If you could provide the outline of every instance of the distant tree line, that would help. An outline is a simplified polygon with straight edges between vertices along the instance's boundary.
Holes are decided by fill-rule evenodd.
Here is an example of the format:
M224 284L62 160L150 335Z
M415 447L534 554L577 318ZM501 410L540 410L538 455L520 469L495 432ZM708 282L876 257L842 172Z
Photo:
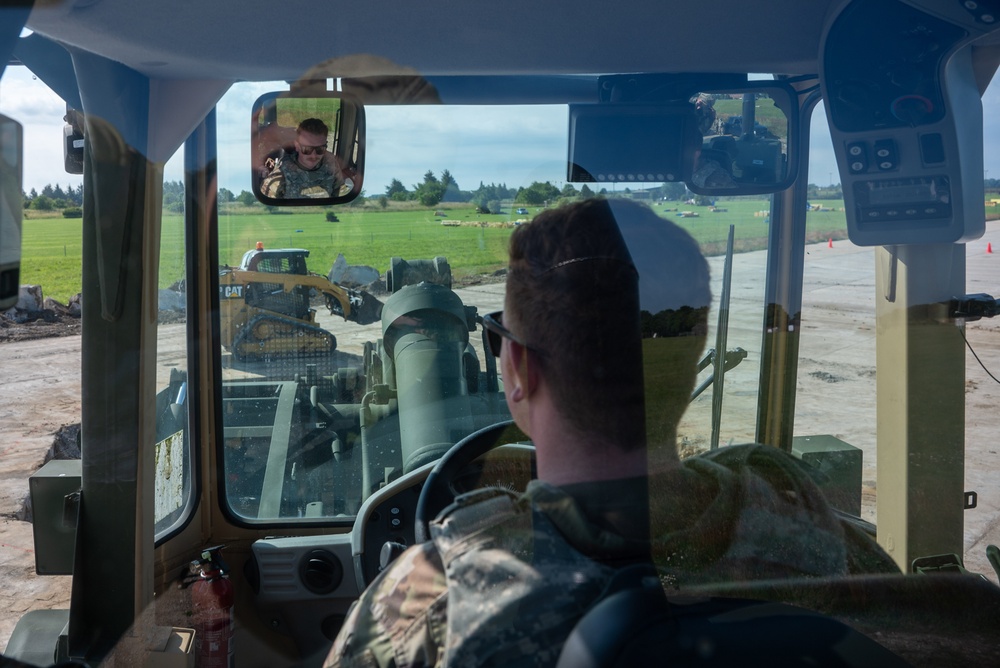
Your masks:
M576 199L609 194L606 188L595 191L585 183L578 189L569 182L560 190L549 182L535 182L525 188L512 189L503 184L481 184L473 191L461 190L448 169L438 177L429 169L424 175L423 181L408 188L395 177L385 189L385 194L377 198L384 208L388 201L418 201L425 206L434 206L441 202L473 203L483 213L500 213L502 201L533 206L555 205ZM50 211L83 206L83 185L65 186L47 184L39 191L35 188L23 193L24 208L42 211ZM163 209L173 212L182 212L184 207L184 184L179 181L165 181L163 185ZM691 196L683 183L665 183L648 191L656 200L681 200ZM222 186L218 191L218 203L238 202L244 206L253 206L257 201L253 193L243 189L238 195ZM840 184L826 187L808 183L807 196L814 199L841 199L843 195ZM986 191L1000 192L1000 178L986 178L983 183ZM625 187L621 192L629 195L630 189Z
M843 194L842 189L840 184L825 186L820 186L811 183L807 185L807 197L811 199L843 199Z
M385 207L388 201L400 202L409 201L416 201L425 206L434 206L442 202L474 203L481 212L496 213L500 211L500 202L505 200L510 201L517 192L512 189L507 188L505 184L485 184L481 181L477 189L470 191L462 190L449 170L445 169L439 177L431 170L426 171L421 183L412 185L409 189L398 179L393 178L382 196L377 199Z
M501 213L501 203L505 201L532 206L551 206L597 195L611 195L605 187L596 192L585 182L579 189L571 183L566 183L561 189L549 182L534 182L529 186L516 189L509 188L504 184L486 184L481 182L475 190L462 190L447 168L438 178L431 169L426 172L421 183L412 185L409 189L398 179L393 178L383 194L377 198L384 207L388 201L417 201L426 206L434 206L441 202L460 202L474 204L481 213ZM687 192L684 183L666 183L650 190L650 196L660 199L681 199ZM620 194L630 194L630 189L625 187Z
M179 181L166 181L163 186L163 206L164 210L176 213L182 213L184 209L184 184ZM253 193L243 189L237 196L229 188L220 187L217 192L218 203L222 204L238 202L244 206L252 206L257 201Z
M34 187L28 192L23 192L23 208L43 211L47 211L83 206L83 184L74 187L69 185L64 189L58 183L54 186L46 184L39 193Z

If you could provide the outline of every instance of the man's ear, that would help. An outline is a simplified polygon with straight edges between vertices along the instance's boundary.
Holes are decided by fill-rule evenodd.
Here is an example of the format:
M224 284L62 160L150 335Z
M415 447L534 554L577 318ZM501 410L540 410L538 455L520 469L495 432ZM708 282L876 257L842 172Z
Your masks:
M536 354L518 342L507 339L510 367L509 371L512 372L511 398L516 401L529 397L535 393L540 379L539 372L539 367L535 358Z

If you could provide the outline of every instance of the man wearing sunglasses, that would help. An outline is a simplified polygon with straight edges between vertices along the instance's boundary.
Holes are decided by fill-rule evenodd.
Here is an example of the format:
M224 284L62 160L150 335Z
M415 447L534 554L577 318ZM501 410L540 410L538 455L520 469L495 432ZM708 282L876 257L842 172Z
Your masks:
M591 200L542 213L512 234L504 310L483 317L491 353L499 357L505 397L514 420L536 445L537 477L520 496L504 489L485 489L463 495L431 523L431 541L409 548L373 582L349 614L328 657L326 666L553 666L572 628L623 566L654 563L663 582L679 590L691 585L765 578L845 574L857 570L892 570L892 562L868 538L848 533L799 464L776 448L754 445L723 448L681 462L677 449L677 426L690 400L706 338L710 295L708 266L692 236L644 205L622 200Z
M297 126L293 151L286 151L277 159L274 167L261 183L261 193L269 197L281 199L304 199L327 198L339 196L344 185L344 181L334 155L328 151L329 129L323 121L317 118L307 118Z

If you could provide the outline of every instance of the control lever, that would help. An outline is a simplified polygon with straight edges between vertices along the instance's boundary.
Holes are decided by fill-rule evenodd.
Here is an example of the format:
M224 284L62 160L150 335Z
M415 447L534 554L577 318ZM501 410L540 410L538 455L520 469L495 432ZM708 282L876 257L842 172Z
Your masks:
M395 541L387 541L382 546L379 557L379 572L384 570L399 556L407 549L407 546Z

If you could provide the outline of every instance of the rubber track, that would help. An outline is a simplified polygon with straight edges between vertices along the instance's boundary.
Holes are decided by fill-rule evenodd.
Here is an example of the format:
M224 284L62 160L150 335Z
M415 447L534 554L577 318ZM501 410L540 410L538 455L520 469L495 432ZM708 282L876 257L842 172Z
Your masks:
M251 337L251 333L260 322L271 320L282 326L290 326L295 329L290 336L283 336L277 338L295 338L299 330L330 340L330 347L328 352L332 353L336 348L336 337L323 328L276 316L266 315L258 315L253 318L241 330L235 338L231 348L234 358L241 362L260 361L269 357L292 356L299 355L302 351L295 350L281 351L268 351L266 343L263 348L259 345L261 341ZM260 354L244 354L244 345L264 351Z

